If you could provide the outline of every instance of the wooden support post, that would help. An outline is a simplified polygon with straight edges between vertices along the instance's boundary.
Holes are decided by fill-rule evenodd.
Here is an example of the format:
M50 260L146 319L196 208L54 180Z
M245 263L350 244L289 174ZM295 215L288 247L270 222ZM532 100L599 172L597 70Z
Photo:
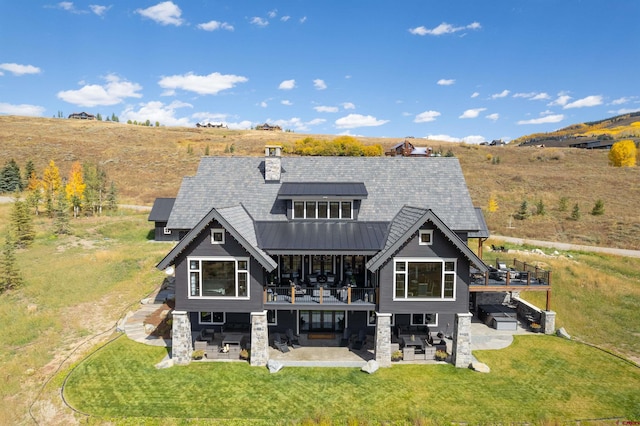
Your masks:
M321 286L319 288L320 293L319 296L319 303L322 304L323 304L323 300L324 288L325 287Z
M263 292L263 303L266 303L267 301L267 289L268 288L264 287Z
M549 311L551 310L551 289L548 289L546 293L546 310Z
M295 304L295 297L296 295L295 290L295 286L291 286L290 291L291 289L291 303L294 304Z
M348 287L347 290L347 304L351 304L351 287Z

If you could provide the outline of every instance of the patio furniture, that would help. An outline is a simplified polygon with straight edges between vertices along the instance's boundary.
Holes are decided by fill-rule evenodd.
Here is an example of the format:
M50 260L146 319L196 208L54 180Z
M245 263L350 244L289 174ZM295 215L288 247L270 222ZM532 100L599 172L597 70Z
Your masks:
M366 334L366 330L364 328L360 329L357 337L352 345L352 350L359 350L363 348L366 343L366 338L367 338Z
M222 341L222 345L225 346L227 345L240 347L243 339L243 334L237 333L228 333L230 334L225 334Z
M405 348L406 348L410 347L414 349L414 353L418 351L422 353L424 350L424 343L422 339L423 338L412 336L403 336L402 340Z
M411 361L415 360L415 352L414 347L407 347L403 348L403 360L406 361Z
M301 347L298 336L294 335L293 330L290 328L286 330L286 336L288 341L288 345L289 345L295 349Z
M289 349L285 340L281 337L280 333L274 333L274 348L279 350L279 351L284 353L289 352Z
M200 333L199 340L206 341L210 343L213 343L214 338L215 334L215 330L212 328L205 328L200 331Z

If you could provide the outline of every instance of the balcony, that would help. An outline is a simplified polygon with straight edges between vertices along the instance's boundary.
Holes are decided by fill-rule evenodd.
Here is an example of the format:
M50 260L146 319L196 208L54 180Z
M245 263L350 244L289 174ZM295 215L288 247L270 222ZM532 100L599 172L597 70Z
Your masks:
M377 298L377 290L372 288L344 287L333 288L325 287L282 286L284 287L269 287L264 290L264 300L265 305L280 305L284 304L289 305L295 304L302 305L350 305L375 306Z
M496 259L496 267L490 266L486 273L482 273L472 268L471 272L470 287L470 292L505 291L551 291L551 272L530 264L514 259L513 266L509 267L503 261Z

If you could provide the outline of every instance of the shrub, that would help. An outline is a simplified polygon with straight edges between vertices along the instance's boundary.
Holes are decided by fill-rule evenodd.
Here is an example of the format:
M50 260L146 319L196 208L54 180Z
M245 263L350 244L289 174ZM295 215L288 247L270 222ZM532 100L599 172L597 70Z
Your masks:
M205 353L205 351L203 350L194 350L192 354L192 359L197 360L199 360L203 358Z
M445 361L448 355L446 351L441 350L437 350L435 353L435 359L439 361Z
M595 216L602 215L604 214L604 202L600 199L598 199L595 203L595 204L591 212L591 214Z
M579 220L581 216L580 212L579 205L576 203L573 208L570 218L570 219L575 221Z
M561 197L559 201L558 211L565 212L563 211L567 211L568 207L568 198L566 197Z
M403 355L402 351L398 350L395 350L391 355L391 360L394 361L399 361L403 359Z
M536 204L536 215L540 215L542 216L546 214L545 207L543 201L540 199Z

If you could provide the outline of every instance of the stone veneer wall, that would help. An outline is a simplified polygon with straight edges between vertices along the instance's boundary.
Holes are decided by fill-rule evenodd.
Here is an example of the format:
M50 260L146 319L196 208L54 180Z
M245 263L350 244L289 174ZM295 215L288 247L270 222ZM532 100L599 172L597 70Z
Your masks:
M456 368L468 368L472 362L471 339L471 325L472 313L459 313L455 315L454 326L454 330L452 352L452 361Z
M375 350L375 358L380 367L391 367L391 314L387 313L380 313L376 312L376 327Z
M266 310L262 312L255 312L251 313L251 347L250 366L266 366L269 359L268 327L267 320L267 312Z
M174 365L188 365L191 361L191 357L193 352L191 326L188 314L186 311L173 311L172 316L172 357Z

